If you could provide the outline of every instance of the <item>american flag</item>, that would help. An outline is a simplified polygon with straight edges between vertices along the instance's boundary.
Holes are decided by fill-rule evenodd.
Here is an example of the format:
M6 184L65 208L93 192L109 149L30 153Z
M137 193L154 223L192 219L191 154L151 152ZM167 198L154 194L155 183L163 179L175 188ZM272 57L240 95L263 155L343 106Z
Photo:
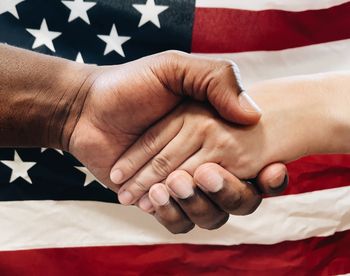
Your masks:
M234 275L336 275L350 273L350 155L315 156L302 159L289 164L290 186L283 196L266 199L255 213L246 217L231 217L227 225L216 231L196 229L188 234L174 236L169 233L150 216L133 207L123 207L115 203L116 196L102 185L70 154L54 149L33 149L9 148L0 150L0 275ZM202 55L232 59L239 65L246 88L254 82L277 77L350 69L350 2L341 0L82 0L0 0L0 42L81 62L102 65L123 63L147 55L169 49L177 49Z

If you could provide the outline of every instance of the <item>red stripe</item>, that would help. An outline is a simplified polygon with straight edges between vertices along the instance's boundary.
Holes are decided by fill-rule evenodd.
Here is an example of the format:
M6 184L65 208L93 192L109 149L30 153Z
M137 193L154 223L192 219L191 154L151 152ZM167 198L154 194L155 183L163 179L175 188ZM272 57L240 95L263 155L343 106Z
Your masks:
M253 11L217 8L197 8L195 12L195 17L193 33L192 52L201 53L223 53L264 50L277 50L314 44L350 38L350 2L327 9L296 12L292 12L276 10Z
M324 155L320 156L315 156L307 157L291 163L287 166L290 178L289 185L285 194L293 194L309 192L319 190L341 187L350 185L350 155Z
M345 231L326 238L314 238L298 241L290 241L272 245L211 246L203 245L175 245L100 247L32 250L0 252L0 275L231 275L236 272L245 275L333 275L350 272L350 256L349 252L350 240L350 231Z

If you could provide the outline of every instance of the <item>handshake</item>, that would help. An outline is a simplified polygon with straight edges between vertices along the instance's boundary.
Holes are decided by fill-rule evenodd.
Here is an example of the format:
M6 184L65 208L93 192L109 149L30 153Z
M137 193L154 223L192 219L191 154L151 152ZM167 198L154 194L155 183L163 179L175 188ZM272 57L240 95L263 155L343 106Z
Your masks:
M346 72L335 72L321 75L293 77L263 82L250 87L248 92L243 92L237 67L230 61L203 58L175 51L165 52L120 65L100 67L75 63L60 59L36 54L6 46L0 46L0 59L5 60L20 61L23 66L14 68L17 78L5 73L7 83L16 85L9 85L8 90L16 89L17 97L8 97L0 94L1 109L0 124L5 130L16 124L21 126L12 131L3 132L0 146L35 146L60 148L73 154L104 184L117 193L120 202L125 205L136 205L151 214L172 233L185 233L196 225L208 229L218 228L227 221L229 214L244 215L252 213L259 205L264 194L275 195L283 191L288 181L285 163L310 154L339 153L350 152L350 95L349 91L350 74ZM19 98L24 103L32 102L28 113L28 106L21 109L26 116L16 118L8 107L18 103ZM48 117L42 118L42 107L46 108ZM31 73L26 75L26 66ZM27 133L25 138L19 134Z

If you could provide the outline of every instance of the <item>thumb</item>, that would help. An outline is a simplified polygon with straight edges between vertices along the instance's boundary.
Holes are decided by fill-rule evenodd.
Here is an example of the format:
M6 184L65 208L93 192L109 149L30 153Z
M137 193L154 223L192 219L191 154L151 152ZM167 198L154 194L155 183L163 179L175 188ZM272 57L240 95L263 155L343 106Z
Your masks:
M231 61L225 60L218 60L219 68L217 72L213 71L211 80L210 78L211 85L208 85L206 93L208 100L222 117L232 122L247 125L257 124L261 117L261 110L251 97L244 90L241 82L239 70L237 65Z
M260 108L248 94L244 91L238 94L238 96L231 93L231 91L227 91L222 93L219 98L214 97L214 100L212 97L208 96L210 104L216 109L220 116L231 122L240 124L245 125L252 125L258 123L261 117L262 113Z
M206 58L177 51L169 51L158 56L163 60L161 68L158 72L157 77L175 94L188 96L196 100L205 101L209 101L221 116L231 122L246 125L256 124L259 120L261 116L261 110L248 94L243 91L238 66L233 62L229 60L221 59Z
M274 163L267 166L261 170L256 180L257 184L262 192L267 195L272 196L278 195L282 194L288 185L288 173L287 169L285 165L281 163Z

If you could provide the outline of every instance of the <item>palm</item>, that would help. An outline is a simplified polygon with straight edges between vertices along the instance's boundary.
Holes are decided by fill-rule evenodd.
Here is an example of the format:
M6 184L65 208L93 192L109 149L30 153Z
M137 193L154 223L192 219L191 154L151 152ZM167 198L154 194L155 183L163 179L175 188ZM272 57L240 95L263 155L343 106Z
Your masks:
M179 102L179 98L167 90L162 84L146 62L143 60L118 66L106 67L101 67L96 70L96 79L90 90L81 116L72 134L69 147L71 152L75 156L104 184L115 190L109 176L112 167L118 158L150 125L173 109L175 105Z

